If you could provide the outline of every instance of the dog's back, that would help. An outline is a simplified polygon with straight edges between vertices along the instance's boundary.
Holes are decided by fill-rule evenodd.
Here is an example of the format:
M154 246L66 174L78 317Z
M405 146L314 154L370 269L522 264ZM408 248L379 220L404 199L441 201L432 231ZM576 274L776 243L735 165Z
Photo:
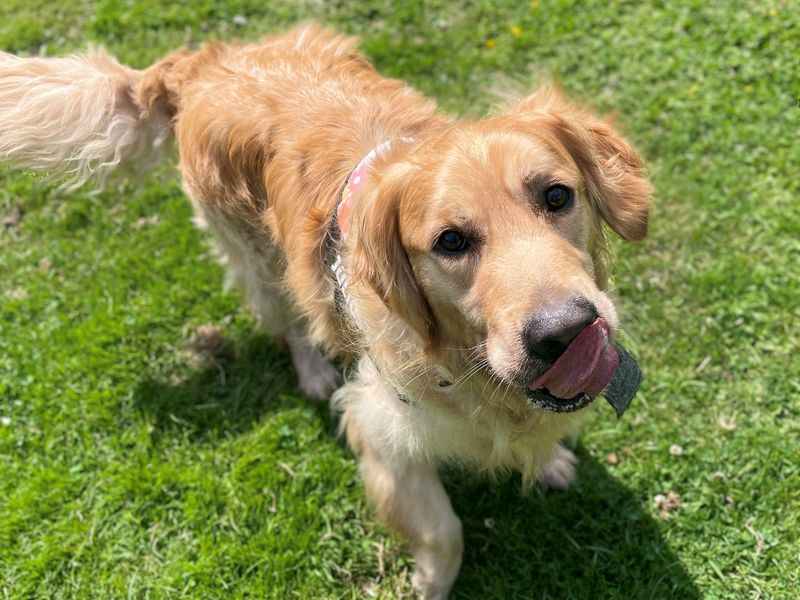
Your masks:
M336 144L341 165L329 164L320 170L334 174L337 181L361 152L355 131L373 127L378 138L393 120L429 125L436 107L403 83L380 77L362 55L354 51L354 39L311 25L305 25L279 36L265 38L261 43L238 45L208 44L196 52L176 51L143 71L126 67L101 50L60 58L22 58L0 52L0 159L22 168L66 176L77 185L91 179L101 181L115 170L148 168L157 162L165 145L176 132L181 150L202 164L183 164L191 172L219 166L216 176L224 187L224 198L229 201L232 193L247 206L265 202L265 168L285 150L305 160L306 177L315 158L330 161L329 145ZM222 194L210 193L208 201L223 201Z

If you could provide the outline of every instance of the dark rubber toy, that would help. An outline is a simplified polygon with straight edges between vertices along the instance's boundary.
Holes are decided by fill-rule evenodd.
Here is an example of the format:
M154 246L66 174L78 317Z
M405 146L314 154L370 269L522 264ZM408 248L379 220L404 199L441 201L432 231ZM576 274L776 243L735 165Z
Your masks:
M637 391L643 378L643 374L636 360L619 344L615 344L618 354L618 366L609 384L602 393L619 417L626 411Z

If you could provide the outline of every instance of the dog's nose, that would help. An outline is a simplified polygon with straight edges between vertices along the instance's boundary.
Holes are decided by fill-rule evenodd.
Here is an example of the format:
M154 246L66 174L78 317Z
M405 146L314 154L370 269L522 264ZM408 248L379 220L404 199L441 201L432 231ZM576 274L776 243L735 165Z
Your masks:
M523 339L529 355L548 364L554 362L566 349L569 345L585 328L593 323L598 316L596 308L589 300L582 296L575 296L561 303L538 310L528 322L523 332Z

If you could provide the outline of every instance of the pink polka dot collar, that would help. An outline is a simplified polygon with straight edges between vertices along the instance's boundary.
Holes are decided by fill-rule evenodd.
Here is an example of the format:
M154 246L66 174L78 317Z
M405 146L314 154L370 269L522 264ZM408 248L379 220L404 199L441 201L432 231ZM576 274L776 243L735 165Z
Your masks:
M345 181L336 210L336 215L340 236L343 241L347 239L350 229L350 216L351 202L357 195L367 178L370 166L379 155L389 150L396 140L388 140L371 149L359 162L350 173ZM398 138L403 142L411 143L417 140L411 138Z

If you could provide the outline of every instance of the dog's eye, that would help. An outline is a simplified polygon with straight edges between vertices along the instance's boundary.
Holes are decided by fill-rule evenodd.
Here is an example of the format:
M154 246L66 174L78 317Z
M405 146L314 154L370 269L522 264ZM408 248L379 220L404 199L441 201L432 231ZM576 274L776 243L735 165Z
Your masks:
M569 188L563 185L553 185L545 190L544 197L548 211L555 212L563 211L572 203L573 197L573 191Z
M436 243L435 248L445 254L459 254L467 250L470 246L469 242L464 235L454 230L447 230L440 235Z

